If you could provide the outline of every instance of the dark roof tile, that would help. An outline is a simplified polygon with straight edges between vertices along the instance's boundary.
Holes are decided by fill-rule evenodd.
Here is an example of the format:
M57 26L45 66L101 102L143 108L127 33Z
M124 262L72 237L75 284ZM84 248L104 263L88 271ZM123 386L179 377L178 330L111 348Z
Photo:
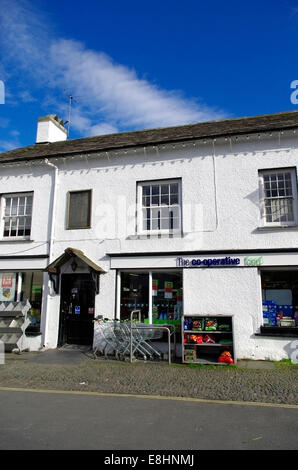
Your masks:
M298 111L289 111L280 113L247 117L220 120L165 128L161 128L105 135L64 141L46 144L37 144L17 149L0 154L0 162L5 163L16 161L30 160L51 157L59 157L84 153L99 152L121 149L140 146L152 145L173 142L185 141L194 139L215 138L221 136L227 136L296 128L298 125Z

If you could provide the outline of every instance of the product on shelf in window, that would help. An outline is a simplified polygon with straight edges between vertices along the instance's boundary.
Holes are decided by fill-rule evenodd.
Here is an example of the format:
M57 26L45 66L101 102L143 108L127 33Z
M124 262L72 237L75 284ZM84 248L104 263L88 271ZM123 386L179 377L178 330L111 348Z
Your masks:
M174 312L169 312L168 315L168 320L172 320L170 321L174 320Z
M191 342L198 344L202 344L203 340L203 339L202 335L200 335L192 334L191 336L190 334L190 338L189 336Z
M193 319L192 324L192 329L195 330L201 331L204 330L204 319L202 318L198 319Z
M184 330L192 330L192 318L188 318L188 317L184 319Z
M197 336L196 341L197 344L202 344L203 343L203 339L202 335L195 335Z
M232 341L231 337L230 339L220 339L219 342L221 345L230 344Z
M203 342L208 344L212 344L216 343L215 337L212 335L207 334L203 336Z
M159 317L158 311L158 307L155 305L154 304L152 311L153 322L157 320L158 320L158 315Z
M224 350L220 355L218 359L218 362L221 363L234 364L234 362L231 354L228 350Z
M213 331L217 330L217 320L213 318L206 318L205 321L205 330L208 331Z
M264 326L277 326L277 318L276 320L277 312L277 306L275 302L270 300L263 300L262 304L264 305L262 306L263 312L263 322Z
M230 331L230 324L220 324L219 326L218 324L218 329L221 331Z

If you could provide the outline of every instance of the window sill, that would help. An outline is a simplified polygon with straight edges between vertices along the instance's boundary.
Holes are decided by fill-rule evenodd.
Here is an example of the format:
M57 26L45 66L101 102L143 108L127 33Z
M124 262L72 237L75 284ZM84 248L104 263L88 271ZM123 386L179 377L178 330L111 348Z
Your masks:
M28 243L33 242L35 241L29 238L15 237L6 237L8 238L4 238L0 239L0 243L13 243L26 242Z
M260 333L256 333L255 336L260 336L265 337L263 336L270 337L298 337L298 327L290 327L270 326L261 326L260 329Z
M257 227L257 230L262 231L275 231L292 230L298 230L298 225L278 225L280 226L275 225L269 226L271 225L267 225L265 226L261 226Z
M64 229L68 231L73 230L88 230L92 228L91 226L88 226L84 227L67 227Z
M183 238L183 234L179 231L180 232L171 232L173 233L168 232L166 233L162 232L158 233L159 232L149 233L141 233L133 235L128 236L127 239L132 240L139 240L156 239L160 239L179 238Z

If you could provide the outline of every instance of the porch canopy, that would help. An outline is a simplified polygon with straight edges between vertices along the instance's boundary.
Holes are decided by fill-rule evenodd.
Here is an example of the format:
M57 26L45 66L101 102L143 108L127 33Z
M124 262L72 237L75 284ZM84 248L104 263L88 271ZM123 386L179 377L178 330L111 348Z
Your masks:
M75 260L77 258L82 261L88 266L93 279L95 283L95 289L98 294L99 288L99 275L106 273L106 271L87 257L82 251L77 249L71 248L67 248L64 253L46 267L45 271L49 273L50 278L53 283L53 286L56 293L58 293L59 286L59 282L60 268L67 262L71 259Z

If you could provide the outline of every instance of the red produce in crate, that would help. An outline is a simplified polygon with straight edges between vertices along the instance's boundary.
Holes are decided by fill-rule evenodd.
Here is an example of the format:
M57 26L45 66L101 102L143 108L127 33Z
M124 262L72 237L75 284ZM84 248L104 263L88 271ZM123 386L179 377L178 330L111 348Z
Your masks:
M204 343L212 343L212 344L216 343L215 336L210 334L210 335L208 334L206 335L204 335L203 339Z
M220 363L223 363L234 364L234 362L232 356L230 352L226 350L221 353L218 359L219 364Z

